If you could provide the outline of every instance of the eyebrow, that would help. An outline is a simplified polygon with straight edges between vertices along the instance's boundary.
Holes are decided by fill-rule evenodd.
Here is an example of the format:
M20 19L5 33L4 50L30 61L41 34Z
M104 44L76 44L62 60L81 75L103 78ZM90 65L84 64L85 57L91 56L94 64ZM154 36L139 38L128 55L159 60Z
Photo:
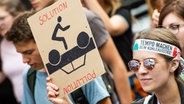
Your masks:
M29 50L27 50L20 53L24 54L28 54L34 51L36 49L31 49Z
M0 19L3 19L7 17L6 15L4 16L0 16Z

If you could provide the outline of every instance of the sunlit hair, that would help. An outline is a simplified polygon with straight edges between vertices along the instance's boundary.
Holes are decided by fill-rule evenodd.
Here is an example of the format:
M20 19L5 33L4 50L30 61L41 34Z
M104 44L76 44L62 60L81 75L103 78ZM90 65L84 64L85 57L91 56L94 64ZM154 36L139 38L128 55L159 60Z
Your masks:
M156 28L152 29L144 31L138 32L136 35L136 39L147 39L154 40L166 43L173 45L177 47L181 50L181 48L179 44L178 40L175 35L168 30L163 28ZM181 72L182 69L180 64L179 66L174 73L176 77L177 76L178 77ZM169 62L174 58L172 57L160 54L162 56L163 56L166 61Z
M122 5L120 0L99 0L100 2L104 2L104 4L106 4L109 8L110 10L111 8L111 14L109 15L114 15L116 10Z
M25 10L24 6L21 1L22 0L0 0L0 5L1 7L5 7L6 11L10 13L13 17L17 16L19 13L24 11Z
M174 0L150 0L150 3L153 10L156 9L160 10L159 11L166 5L168 4L166 3L169 3Z
M166 5L162 10L160 14L159 19L158 25L162 25L164 18L170 13L172 13L176 15L180 18L184 20L184 1L182 0L175 0L171 2Z

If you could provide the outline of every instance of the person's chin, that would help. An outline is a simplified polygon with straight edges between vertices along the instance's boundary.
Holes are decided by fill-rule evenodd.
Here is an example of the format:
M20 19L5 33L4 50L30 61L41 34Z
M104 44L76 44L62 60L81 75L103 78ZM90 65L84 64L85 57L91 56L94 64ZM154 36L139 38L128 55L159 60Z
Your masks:
M146 92L152 92L153 90L154 89L150 86L142 86L143 90Z
M37 67L31 66L31 68L35 69L39 69Z
M40 7L38 7L34 9L37 11L39 11L43 8Z
M34 64L29 65L34 69L41 69L39 67Z
M4 37L7 31L3 31L0 33L2 37Z

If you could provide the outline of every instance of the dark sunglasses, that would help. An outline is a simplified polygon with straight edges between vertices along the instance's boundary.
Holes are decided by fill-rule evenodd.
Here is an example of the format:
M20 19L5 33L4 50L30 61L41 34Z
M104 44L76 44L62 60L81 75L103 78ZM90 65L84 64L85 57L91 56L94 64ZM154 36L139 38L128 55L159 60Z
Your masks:
M156 63L155 59L151 58L146 58L148 59L144 59L143 62L144 67L148 69L148 70L152 70L154 67ZM134 60L130 60L128 64L130 70L134 71L138 71L139 67L140 69L141 62L139 60L133 59Z

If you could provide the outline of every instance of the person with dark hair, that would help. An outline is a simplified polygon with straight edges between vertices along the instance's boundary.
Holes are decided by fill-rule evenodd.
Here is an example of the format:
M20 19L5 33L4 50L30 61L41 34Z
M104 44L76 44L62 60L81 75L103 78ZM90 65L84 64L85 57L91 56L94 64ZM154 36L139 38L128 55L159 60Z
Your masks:
M48 76L45 69L44 64L40 55L37 45L35 41L31 30L28 23L27 18L28 18L34 14L36 12L24 12L24 13L18 16L15 20L11 28L7 33L6 35L6 39L10 41L15 45L17 52L21 53L23 58L23 62L29 64L35 71L36 69L36 77L34 87L34 93L32 94L28 84L28 78L27 76L29 71L27 69L24 73L23 79L24 85L24 90L23 95L22 104L29 104L27 103L34 104L53 104L50 102L55 100L48 101L51 99L47 99L46 79ZM111 104L110 98L109 97L109 93L108 93L102 80L101 77L97 77L97 78L83 86L80 88L82 89L85 96L89 103L90 104L102 104L100 103L107 104ZM70 94L69 96L74 104L72 97Z

